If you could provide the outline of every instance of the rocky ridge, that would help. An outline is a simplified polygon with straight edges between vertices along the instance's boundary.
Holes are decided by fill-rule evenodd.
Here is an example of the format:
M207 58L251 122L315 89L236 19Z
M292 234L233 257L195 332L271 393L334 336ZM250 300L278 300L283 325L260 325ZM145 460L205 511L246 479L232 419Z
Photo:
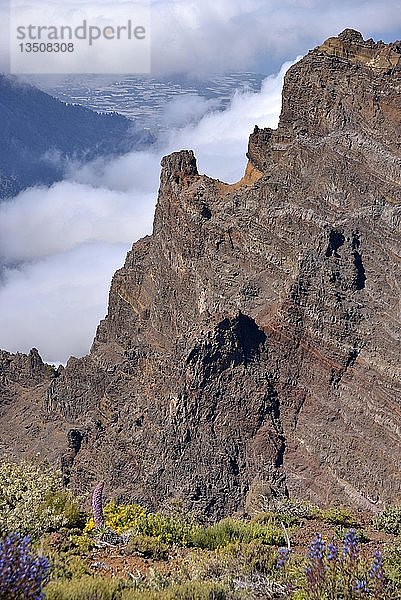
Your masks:
M287 72L278 130L256 128L249 140L247 175L233 187L199 174L193 152L183 151L164 157L153 234L135 243L123 266L112 279L107 318L100 324L89 356L70 360L64 370L46 374L36 384L33 366L22 393L16 382L2 379L0 421L5 424L30 389L39 403L42 432L41 452L60 455L66 479L76 489L88 490L94 481L103 478L114 495L133 499L159 509L178 498L189 509L214 517L245 509L282 495L305 498L322 505L340 502L374 510L381 504L397 500L401 492L400 409L401 161L401 42L387 45L364 40L358 32L347 30L311 52ZM28 431L5 444L15 455L37 446L37 438ZM0 375L11 358L3 353L0 358Z

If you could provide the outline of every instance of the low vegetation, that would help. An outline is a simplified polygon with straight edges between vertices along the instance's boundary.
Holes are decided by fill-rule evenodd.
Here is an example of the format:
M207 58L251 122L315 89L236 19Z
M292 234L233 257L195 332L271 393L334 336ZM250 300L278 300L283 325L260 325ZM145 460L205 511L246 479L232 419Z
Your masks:
M25 462L17 464L3 459L0 465L0 536L3 537L9 533L17 532L27 534L33 539L36 539L45 532L57 530L63 527L71 527L80 523L81 515L78 502L69 492L63 489L61 473L55 471L48 466L34 462Z
M79 500L63 489L60 475L47 466L34 463L15 464L4 461L0 470L0 599L5 600L234 600L265 598L301 600L350 600L362 598L393 600L401 597L401 529L401 507L388 508L373 520L367 515L356 515L346 508L319 509L305 503L282 500L272 509L249 516L227 518L205 526L176 514L153 513L138 504L116 504L113 500L104 505L99 491L94 503L95 519L81 511Z
M396 506L387 508L384 512L377 516L374 521L374 525L376 529L383 531L389 534L400 535L401 533L401 506Z

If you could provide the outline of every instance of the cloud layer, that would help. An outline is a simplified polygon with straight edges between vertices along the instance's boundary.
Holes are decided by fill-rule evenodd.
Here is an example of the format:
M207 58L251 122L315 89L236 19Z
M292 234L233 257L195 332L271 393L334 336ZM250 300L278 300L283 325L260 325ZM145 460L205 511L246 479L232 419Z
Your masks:
M3 284L0 290L0 348L12 351L27 351L32 347L37 347L44 358L51 363L65 362L69 355L81 356L87 353L97 324L104 317L110 280L114 272L120 265L128 245L97 242L82 244L71 250L58 254L48 256L39 261L24 265L19 268L7 269L4 274Z
M152 74L159 75L186 73L196 77L211 73L241 70L258 70L263 73L270 73L289 57L303 54L329 36L337 34L347 26L360 30L364 35L387 40L401 38L401 0L352 0L254 0L139 0L139 4L150 3L152 10L151 44L152 48ZM77 4L94 7L94 13L117 14L117 9L125 5L123 0L95 2L89 0L69 0L64 9ZM6 2L0 9L0 34L0 48L3 59L0 69L5 69L7 53L8 27ZM106 56L109 63L114 60L113 72L118 72L118 65L121 61L118 44L113 44ZM49 10L47 0L35 0L34 7L39 21ZM82 71L89 65L82 65Z
M282 0L203 0L201 4L196 0L155 0L152 4L154 9L153 32L153 68L155 73L184 72L195 74L252 69L262 72L270 72L289 57L304 53L324 40L348 27L357 29L367 36L391 38L396 32L401 38L401 6L399 0L389 0L384 3L376 0Z
M275 127L278 121L283 75L290 64L286 64L277 76L266 79L260 93L238 93L224 112L212 110L214 106L201 98L188 97L180 99L180 112L174 103L166 108L166 118L182 128L172 129L157 151L135 152L111 161L98 161L84 166L70 165L68 179L47 189L35 188L25 191L9 202L0 205L0 261L7 266L0 286L0 347L12 351L27 351L34 345L48 362L65 362L70 355L80 356L88 352L99 320L105 316L110 279L115 270L122 265L126 253L133 241L150 232L160 173L160 160L163 155L181 148L193 148L198 158L200 171L228 182L239 180L245 170L247 142L254 125ZM196 122L182 127L190 118Z

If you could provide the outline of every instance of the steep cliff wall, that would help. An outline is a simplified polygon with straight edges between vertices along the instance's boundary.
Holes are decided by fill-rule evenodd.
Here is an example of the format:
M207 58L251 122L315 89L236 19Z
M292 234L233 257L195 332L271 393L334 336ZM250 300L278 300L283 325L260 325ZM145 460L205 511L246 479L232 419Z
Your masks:
M107 318L100 324L89 357L73 359L52 380L43 404L48 420L59 421L63 431L71 429L68 452L62 456L67 478L77 488L88 489L94 480L104 477L113 493L159 508L174 498L182 498L189 508L214 516L245 508L261 494L265 497L289 494L323 504L337 501L373 509L378 502L396 500L401 492L400 328L401 242L401 43L387 45L365 40L356 32L348 30L312 51L286 74L280 123L277 130L255 128L249 142L247 174L239 184L230 186L199 174L193 152L184 150L163 159L160 189L152 235L136 243L112 281Z

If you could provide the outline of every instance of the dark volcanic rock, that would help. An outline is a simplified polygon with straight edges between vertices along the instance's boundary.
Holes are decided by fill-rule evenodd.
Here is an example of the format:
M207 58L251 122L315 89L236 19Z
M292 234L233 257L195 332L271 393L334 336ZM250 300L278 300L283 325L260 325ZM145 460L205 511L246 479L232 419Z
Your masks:
M69 449L68 477L74 487L88 489L94 480L105 479L111 492L159 508L178 496L192 508L214 517L247 507L260 493L266 497L289 494L323 504L341 502L369 508L373 497L389 502L398 498L401 490L400 411L400 351L401 95L401 44L366 43L358 33L348 30L318 47L287 72L281 117L277 131L256 128L250 139L248 155L250 162L243 180L232 187L199 174L193 152L184 151L164 158L153 235L137 242L111 283L108 317L100 324L89 357L71 361L49 387L45 407L65 426L73 421L81 436L79 445Z
M0 456L7 455L15 458L27 456L41 455L55 462L59 462L59 458L66 445L66 433L69 427L65 422L61 423L58 414L55 418L44 409L44 400L50 381L59 374L49 365L44 364L36 349L32 349L28 355L16 354L0 351Z
M32 387L42 382L48 372L47 366L43 362L36 348L32 348L28 356L20 353L14 355L0 350L0 378L4 383L20 385L27 387Z

